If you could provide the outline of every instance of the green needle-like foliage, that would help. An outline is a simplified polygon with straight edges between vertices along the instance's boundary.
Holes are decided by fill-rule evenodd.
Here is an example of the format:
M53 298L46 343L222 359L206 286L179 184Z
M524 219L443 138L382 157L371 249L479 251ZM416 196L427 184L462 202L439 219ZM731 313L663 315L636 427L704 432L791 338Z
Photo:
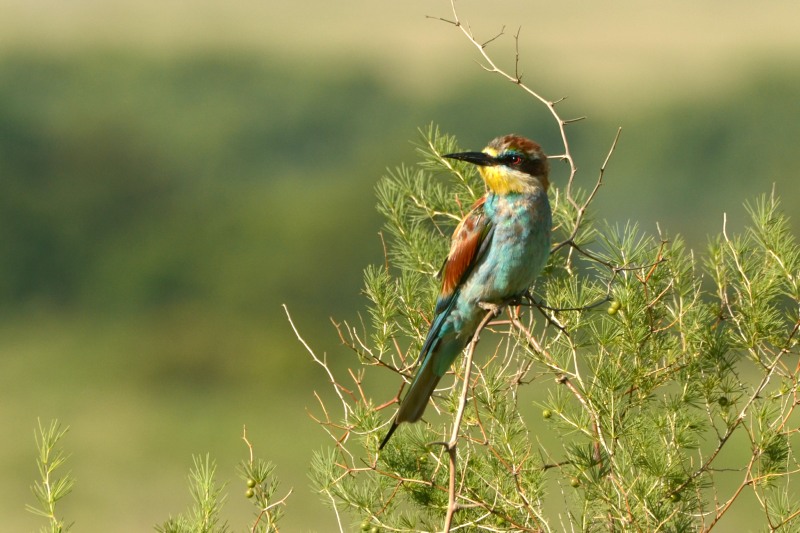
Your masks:
M246 497L251 498L257 511L254 524L250 531L261 533L269 533L278 531L277 523L283 515L283 507L282 503L285 498L279 502L274 501L278 485L278 483L274 475L275 466L271 462L258 458L252 458L248 462L243 460L239 468L240 478L245 481L247 488L245 493Z
M48 525L41 527L40 532L59 533L65 533L71 529L71 525L66 523L56 515L57 503L71 492L74 485L74 479L69 472L59 477L56 474L66 462L66 457L60 446L60 442L66 434L69 428L62 428L58 421L53 421L46 427L39 422L35 438L38 452L37 463L39 478L32 486L32 490L38 505L28 505L27 509L31 512L46 519Z
M702 258L686 248L680 238L647 234L635 224L609 227L585 215L593 197L574 183L566 190L556 183L551 193L556 229L550 262L532 290L533 301L503 315L482 332L453 456L446 446L459 405L464 368L457 363L420 424L403 425L383 452L376 449L393 413L391 401L396 389L370 401L361 395L339 395L339 403L328 405L320 420L335 443L314 457L311 476L323 499L366 531L440 531L448 512L453 514L452 528L494 531L694 531L714 528L744 492L755 494L766 527L787 531L800 525L800 509L792 491L800 467L796 459L800 323L800 250L774 193L748 205L750 228L733 236L724 227ZM474 167L440 157L459 148L454 139L431 127L422 133L419 164L390 171L377 185L378 209L384 216L385 264L368 267L364 276L370 321L363 331L341 326L360 362L410 379L440 285L436 275L447 252L451 231L485 189ZM357 385L338 384L336 390L354 390Z
M156 527L156 531L163 533L224 533L228 531L227 523L222 522L219 515L225 498L222 494L222 488L217 486L215 480L216 464L207 454L205 458L197 456L193 457L193 467L190 472L189 477L190 491L194 502L193 506L187 514L168 519L164 524Z

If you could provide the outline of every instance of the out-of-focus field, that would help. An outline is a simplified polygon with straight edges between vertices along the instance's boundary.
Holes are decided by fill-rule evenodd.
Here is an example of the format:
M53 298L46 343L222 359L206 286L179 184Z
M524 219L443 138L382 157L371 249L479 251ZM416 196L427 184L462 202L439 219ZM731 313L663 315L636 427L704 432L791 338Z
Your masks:
M431 92L452 91L451 78L477 75L468 66L474 54L438 18L453 19L449 1L372 2L361 0L346 3L254 1L219 2L212 0L157 2L77 0L71 2L3 0L4 15L0 21L0 44L7 49L22 46L58 53L73 53L101 47L135 49L160 56L225 50L235 54L247 51L282 56L310 74L321 65L335 63L340 71L369 67L402 89L417 88L423 97ZM543 74L558 95L590 97L599 108L634 102L647 105L666 97L714 95L728 84L747 78L754 62L787 69L786 59L796 58L800 45L796 22L800 6L779 2L755 6L744 1L703 3L681 0L657 7L630 0L603 5L509 1L495 7L473 0L458 2L460 13L484 43L504 28L510 38L521 28L520 44L528 82ZM512 50L513 40L493 43L494 49Z
M453 26L425 16L452 18L447 2L133 2L0 0L0 391L0 531L36 530L42 522L24 510L35 474L33 432L37 419L57 418L72 428L65 442L77 488L60 509L77 531L143 532L189 505L186 475L194 453L209 453L219 462L219 480L230 482L226 516L241 531L250 512L234 468L247 451L239 438L244 423L258 454L275 462L283 491L294 486L284 525L286 531L330 531L335 517L310 491L306 474L311 454L326 442L306 411L319 411L312 391L331 397L326 378L295 339L280 305L285 302L309 344L341 370L356 362L341 346L328 318L358 320L362 267L381 260L380 221L374 209L374 184L388 166L414 162L415 129L433 121L458 136L464 148L478 149L492 136L513 131L539 139L551 154L561 149L555 124L542 106L479 68L476 52ZM569 97L561 106L566 117L588 116L568 130L583 181L591 184L619 125L624 131L596 203L595 219L636 220L644 230L684 234L692 247L702 253L707 235L719 232L726 211L731 231L745 224L742 202L775 187L791 217L800 192L796 147L800 134L800 4L730 2L647 4L635 2L565 6L554 3L458 3L482 42L505 26L507 34L489 47L502 65L513 69L516 28L524 81L550 98ZM380 404L395 394L397 383L370 385ZM749 525L747 511L730 518ZM555 164L555 184L565 172Z

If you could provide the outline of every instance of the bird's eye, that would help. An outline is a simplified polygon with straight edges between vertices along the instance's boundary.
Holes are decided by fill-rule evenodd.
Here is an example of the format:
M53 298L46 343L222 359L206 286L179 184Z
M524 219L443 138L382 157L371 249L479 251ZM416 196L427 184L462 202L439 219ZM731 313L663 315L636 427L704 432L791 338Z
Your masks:
M518 155L511 155L507 157L507 160L508 164L513 165L519 165L522 161L522 157Z

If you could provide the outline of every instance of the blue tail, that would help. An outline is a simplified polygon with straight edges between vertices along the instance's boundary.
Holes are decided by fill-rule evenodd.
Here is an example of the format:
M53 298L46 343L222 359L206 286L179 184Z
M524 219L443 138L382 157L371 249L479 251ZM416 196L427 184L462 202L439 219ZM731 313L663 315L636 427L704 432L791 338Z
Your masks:
M380 445L379 450L384 447L400 423L418 421L423 415L432 394L440 380L466 345L465 341L457 336L455 331L449 328L443 332L444 320L448 313L448 309L438 315L423 346L420 356L422 362L399 409L390 429Z

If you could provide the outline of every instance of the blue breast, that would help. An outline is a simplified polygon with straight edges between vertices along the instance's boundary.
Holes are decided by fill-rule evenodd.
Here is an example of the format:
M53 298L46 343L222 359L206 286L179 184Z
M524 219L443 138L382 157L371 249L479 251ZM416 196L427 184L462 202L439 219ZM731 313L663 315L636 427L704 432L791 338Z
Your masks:
M484 208L494 227L491 245L483 258L461 288L448 322L457 331L471 336L485 312L477 304L481 302L501 303L509 298L523 294L533 283L547 262L551 244L552 215L545 190L539 190L530 194L489 195Z

